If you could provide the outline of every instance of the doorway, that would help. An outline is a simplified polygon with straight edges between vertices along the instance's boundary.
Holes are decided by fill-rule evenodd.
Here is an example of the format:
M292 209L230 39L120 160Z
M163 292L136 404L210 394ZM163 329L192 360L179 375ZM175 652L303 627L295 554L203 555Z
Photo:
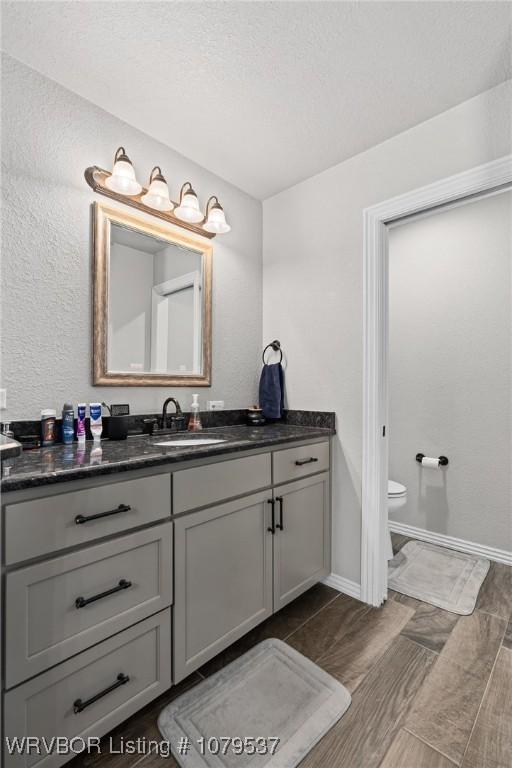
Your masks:
M388 228L392 223L433 210L458 205L475 197L494 194L510 187L512 183L512 155L448 178L366 209L364 213L364 333L363 414L362 522L361 541L361 600L378 607L387 597L388 450L389 397L388 392L389 327L389 281Z

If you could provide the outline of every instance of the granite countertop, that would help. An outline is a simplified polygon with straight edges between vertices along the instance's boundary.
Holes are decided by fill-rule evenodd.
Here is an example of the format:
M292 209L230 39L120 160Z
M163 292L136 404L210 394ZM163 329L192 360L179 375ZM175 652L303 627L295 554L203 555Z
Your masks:
M316 438L325 438L336 433L334 429L280 423L259 427L233 426L204 429L199 433L175 433L150 437L146 435L129 436L125 441L103 440L98 448L91 441L87 441L83 450L79 450L78 444L53 446L24 452L21 456L3 461L0 489L5 492L123 472L149 467L153 467L269 447ZM166 440L182 439L186 442L187 437L223 439L222 443L194 446L164 447L156 444Z

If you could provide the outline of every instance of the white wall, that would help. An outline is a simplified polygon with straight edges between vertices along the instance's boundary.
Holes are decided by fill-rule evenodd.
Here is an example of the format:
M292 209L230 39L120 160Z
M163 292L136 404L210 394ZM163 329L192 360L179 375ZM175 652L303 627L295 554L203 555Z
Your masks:
M512 89L509 81L434 118L289 189L264 202L264 244L263 339L280 338L287 355L287 390L289 407L336 410L338 434L334 446L333 503L333 573L360 582L361 482L362 444L362 319L363 209L386 199L486 162L511 152L510 108Z
M407 506L393 513L389 518L421 528L512 552L512 379L512 269L512 192L506 192L397 226L389 231L390 339L389 374L390 396L389 440L390 477L408 486ZM414 460L418 451L430 456L448 455L450 464L442 471L423 468Z
M260 365L262 280L261 245L261 203L165 146L11 58L4 55L2 73L3 258L2 271L2 385L7 388L8 409L3 418L37 418L42 406L60 408L65 400L84 401L130 402L133 413L158 410L165 396L173 393L185 407L191 403L190 389L93 387L91 383L91 204L94 200L107 201L88 188L82 174L87 166L96 164L109 169L116 147L124 145L143 184L155 164L161 165L175 199L182 182L191 180L203 205L210 194L217 194L233 227L231 233L214 239L213 278L213 387L200 389L200 400L225 399L226 407L241 408L255 400Z
M201 271L202 255L184 250L175 246L167 246L155 254L154 263L154 286L159 284L197 270Z
M151 364L151 344L152 296L154 263L154 255L113 241L110 248L109 281L109 325L108 358L109 371L149 371Z

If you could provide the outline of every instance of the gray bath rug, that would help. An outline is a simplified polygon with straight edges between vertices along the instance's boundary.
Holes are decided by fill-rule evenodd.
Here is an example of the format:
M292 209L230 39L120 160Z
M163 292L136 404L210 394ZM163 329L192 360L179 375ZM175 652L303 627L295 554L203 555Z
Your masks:
M388 563L388 587L393 590L454 613L462 615L471 614L474 610L479 591L490 567L490 561L484 558L448 549L420 541L411 541L406 543L394 558Z
M345 687L311 661L280 640L267 639L211 677L206 679L166 707L159 716L158 725L162 736L170 742L172 752L179 765L190 768L295 768L321 738L343 715L351 703L351 696ZM179 743L191 744L186 756L178 753ZM242 745L236 739L247 740L245 749L238 755ZM254 754L254 747L258 748L268 754ZM235 739L235 743L227 744L227 738ZM257 742L258 737L268 742Z

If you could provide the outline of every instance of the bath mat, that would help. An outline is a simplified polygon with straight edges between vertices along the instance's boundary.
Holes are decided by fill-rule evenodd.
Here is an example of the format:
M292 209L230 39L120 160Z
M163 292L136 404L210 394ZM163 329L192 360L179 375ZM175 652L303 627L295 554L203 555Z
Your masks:
M345 687L311 661L280 640L268 639L259 644L234 662L200 683L167 706L160 714L158 724L162 736L170 742L172 752L179 765L188 768L295 768L317 742L343 715L351 703L351 696ZM178 753L179 744L191 744L186 756ZM240 743L235 739L246 740L242 754ZM267 754L254 754L260 737L259 751ZM226 747L228 737L236 740ZM221 751L217 740L224 744Z
M393 590L454 613L462 615L470 615L474 610L479 591L490 567L490 561L484 558L448 549L420 541L411 541L406 543L388 565L388 587Z

